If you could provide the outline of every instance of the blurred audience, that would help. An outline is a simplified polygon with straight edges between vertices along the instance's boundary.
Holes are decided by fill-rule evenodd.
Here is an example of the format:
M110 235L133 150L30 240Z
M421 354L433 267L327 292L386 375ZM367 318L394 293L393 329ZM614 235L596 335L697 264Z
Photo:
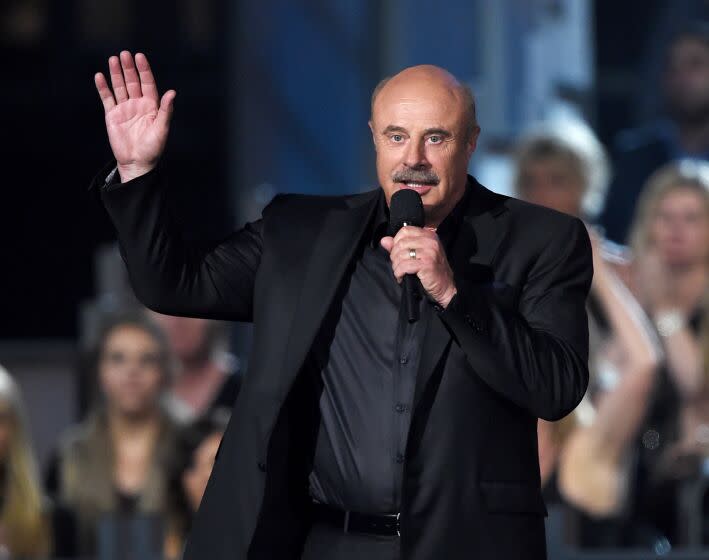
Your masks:
M0 366L0 558L46 558L51 552L50 518L48 504L44 499L39 481L36 463L30 440L23 402L18 386L8 372Z
M640 197L630 234L631 246L634 255L631 288L655 324L665 350L665 358L653 404L649 428L644 437L645 486L641 494L644 499L638 510L663 535L673 544L682 544L686 539L686 514L678 504L682 483L709 471L709 387L706 365L701 330L707 330L709 271L709 164L686 159L663 167L651 176ZM709 507L704 513L709 517Z
M166 558L180 558L188 532L191 526L192 518L199 506L207 485L222 438L230 417L231 409L226 407L220 407L212 410L205 416L183 430L180 438L175 462L172 466L169 481L169 495L172 502L171 510L173 513L170 520L166 545Z
M143 515L168 516L168 485L166 467L174 458L177 440L177 427L161 404L161 397L169 385L175 367L168 340L160 327L141 310L122 312L110 317L99 333L97 345L93 355L101 396L87 418L64 435L48 470L47 485L51 495L74 514L76 529L76 555L95 555L100 544L97 536L99 525L109 518Z
M624 248L605 240L588 222L595 218L601 206L608 174L605 153L599 141L586 125L578 121L565 119L540 125L521 138L516 153L516 194L522 199L579 217L586 222L592 244L594 275L587 306L589 325L589 391L573 414L557 422L539 421L538 432L541 476L547 503L567 504L578 512L576 539L583 543L616 541L622 524L616 522L628 504L632 475L633 443L645 416L649 396L654 383L660 348L647 316L616 272L627 274L628 264ZM612 522L596 523L599 519Z
M670 43L666 57L663 82L667 111L667 115L643 126L620 133L616 142L615 175L601 220L606 236L615 241L625 243L629 225L638 196L646 180L660 166L670 161L682 158L709 159L709 24L697 22L686 27L677 33Z
M230 409L233 405L239 390L241 378L238 359L228 351L227 322L197 318L168 316L150 310L150 315L165 331L178 361L178 368L173 385L167 394L165 404L175 418L181 422L188 422L209 413L213 409L224 406Z

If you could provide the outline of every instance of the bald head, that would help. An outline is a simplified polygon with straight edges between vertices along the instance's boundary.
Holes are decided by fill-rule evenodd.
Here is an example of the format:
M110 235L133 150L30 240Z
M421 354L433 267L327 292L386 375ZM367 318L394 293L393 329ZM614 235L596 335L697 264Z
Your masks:
M475 115L475 107L472 92L445 69L430 65L422 65L408 68L380 83L372 95L370 126L375 147L378 178L389 202L392 194L402 188L412 188L422 196L427 226L436 227L450 211L466 189L468 163L476 147L479 130Z
M379 82L374 89L371 98L371 114L374 115L375 105L378 98L391 94L392 96L405 95L409 92L416 91L431 95L447 98L454 104L458 104L463 108L465 121L465 136L469 137L476 133L478 127L474 95L470 87L459 82L457 78L445 69L434 65L418 65L406 68L395 75L386 77Z

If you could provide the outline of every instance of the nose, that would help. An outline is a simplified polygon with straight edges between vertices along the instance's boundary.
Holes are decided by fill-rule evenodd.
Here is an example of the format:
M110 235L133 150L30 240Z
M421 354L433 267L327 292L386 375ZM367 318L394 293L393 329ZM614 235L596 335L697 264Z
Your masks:
M429 166L426 156L424 146L424 140L419 140L411 139L407 146L404 162L403 163L408 167L416 169L417 168L424 168Z

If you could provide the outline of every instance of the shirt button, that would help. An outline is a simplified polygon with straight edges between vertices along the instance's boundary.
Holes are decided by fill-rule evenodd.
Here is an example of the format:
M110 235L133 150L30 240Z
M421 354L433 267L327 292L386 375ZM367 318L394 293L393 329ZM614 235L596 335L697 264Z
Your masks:
M396 456L396 462L400 464L404 462L404 455L401 453L397 453Z
M404 412L407 408L405 404L401 403L397 403L395 407L395 410L400 413Z
M402 355L400 358L400 364L405 364L408 362L408 358L406 355Z

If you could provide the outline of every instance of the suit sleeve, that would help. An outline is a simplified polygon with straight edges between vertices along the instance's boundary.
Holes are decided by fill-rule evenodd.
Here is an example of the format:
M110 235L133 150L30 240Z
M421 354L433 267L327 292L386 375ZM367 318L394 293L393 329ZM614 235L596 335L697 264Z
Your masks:
M167 185L159 165L148 173L124 183L109 179L100 188L100 197L117 231L120 253L127 267L129 279L137 298L147 307L165 314L251 322L254 282L262 251L262 219L251 222L220 240L206 244L183 239L179 226L170 212Z
M521 294L518 309L503 306L494 299L494 291L456 276L457 294L440 314L465 353L475 372L495 391L537 417L552 421L562 418L573 410L581 400L588 386L588 323L585 304L593 276L592 251L587 229L580 219L567 220L568 227L554 236L531 268Z

